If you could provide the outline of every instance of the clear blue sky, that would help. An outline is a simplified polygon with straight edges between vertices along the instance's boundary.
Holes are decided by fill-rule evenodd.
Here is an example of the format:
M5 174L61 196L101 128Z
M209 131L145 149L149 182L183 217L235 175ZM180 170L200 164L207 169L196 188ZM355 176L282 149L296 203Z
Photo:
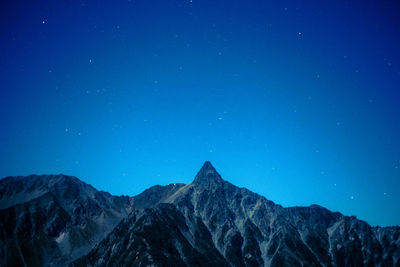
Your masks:
M374 225L400 225L400 107L400 5L398 1L222 1L218 0L46 1L0 1L0 176L62 173L76 176L99 189L115 194L134 195L155 184L178 182L190 183L205 160L210 160L224 178L236 185L248 188L284 206L319 204L347 215L354 215Z

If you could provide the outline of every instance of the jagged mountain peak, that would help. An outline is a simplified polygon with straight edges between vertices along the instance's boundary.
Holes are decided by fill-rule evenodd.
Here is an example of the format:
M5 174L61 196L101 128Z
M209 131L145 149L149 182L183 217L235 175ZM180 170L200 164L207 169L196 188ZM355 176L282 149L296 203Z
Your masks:
M202 167L197 174L193 182L193 184L198 185L202 185L206 186L217 185L222 184L223 181L220 175L213 166L210 161L205 161L205 162Z
M373 229L365 222L330 211L320 206L284 208L246 189L237 187L222 179L210 162L206 161L191 184L176 187L160 186L152 188L135 197L135 209L127 219L121 222L113 232L109 235L87 255L72 263L73 267L94 266L150 266L267 266L400 266L400 231L387 228L379 228L382 232Z
M329 266L400 266L400 227L371 227L367 223L318 206L284 208L253 192L224 181L210 162L206 161L191 184L169 184L165 186L154 186L133 197L118 197L99 191L76 178L64 176L33 176L16 178L0 181L0 200L9 205L0 209L0 248L0 266L65 266L69 263L73 266L191 266Z
M215 169L211 163L210 161L205 161L202 167L202 169L207 170L214 170L215 172Z

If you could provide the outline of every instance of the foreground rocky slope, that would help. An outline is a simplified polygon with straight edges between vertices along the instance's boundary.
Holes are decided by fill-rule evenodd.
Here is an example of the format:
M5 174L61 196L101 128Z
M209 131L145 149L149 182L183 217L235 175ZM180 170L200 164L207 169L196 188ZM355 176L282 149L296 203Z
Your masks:
M144 195L149 196L153 190L158 197L148 202L140 201L140 205L125 219L100 243L87 255L72 264L76 266L195 266L203 265L218 266L392 266L400 266L400 227L372 227L360 220L329 211L321 206L284 208L246 189L236 187L222 179L210 163L206 162L191 184L152 188L135 198L140 200Z
M246 189L237 187L223 180L211 164L207 161L190 184L173 184L151 187L136 197L116 197L104 192L100 192L75 178L66 176L35 176L6 178L0 181L0 266L88 266L280 266L400 266L400 227L372 227L354 217L347 217L319 206L284 208Z

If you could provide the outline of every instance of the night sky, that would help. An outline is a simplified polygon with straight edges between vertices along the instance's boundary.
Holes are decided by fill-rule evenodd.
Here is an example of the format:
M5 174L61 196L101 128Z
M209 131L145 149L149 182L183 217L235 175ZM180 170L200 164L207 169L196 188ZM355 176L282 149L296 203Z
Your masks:
M0 176L62 173L75 176L99 189L115 194L136 195L152 185L179 182L190 183L205 160L210 160L225 180L258 193L283 206L318 204L347 215L354 215L374 225L399 225L400 219L400 1L245 1L195 0L69 1L15 1L3 0L0 6Z

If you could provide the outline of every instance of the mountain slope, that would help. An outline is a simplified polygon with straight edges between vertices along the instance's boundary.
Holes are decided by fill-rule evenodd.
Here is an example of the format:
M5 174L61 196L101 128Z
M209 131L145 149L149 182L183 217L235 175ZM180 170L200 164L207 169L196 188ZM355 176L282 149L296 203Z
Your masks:
M0 180L0 266L56 266L65 265L69 262L87 253L115 227L121 220L127 216L131 209L132 201L129 197L116 197L104 192L99 192L91 186L82 182L78 178L62 175L49 175L39 176L33 175L26 177L10 177Z
M192 222L196 231L191 233L184 216L171 204L161 203L155 207L143 210L137 210L120 224L116 228L99 246L85 257L77 261L74 265L88 266L92 262L97 262L97 265L120 266L134 266L163 265L176 266L199 265L203 263L214 266L228 266L227 262L214 246L210 234L200 220Z
M165 188L156 189L159 195L147 203L142 201L140 207L136 207L129 217L121 222L113 232L87 255L72 264L76 266L146 266L151 264L156 266L183 265L279 266L400 266L400 227L372 227L360 220L329 211L319 206L284 208L246 189L236 187L223 180L211 164L206 162L191 184L179 186L173 190ZM140 195L134 198L144 198Z

